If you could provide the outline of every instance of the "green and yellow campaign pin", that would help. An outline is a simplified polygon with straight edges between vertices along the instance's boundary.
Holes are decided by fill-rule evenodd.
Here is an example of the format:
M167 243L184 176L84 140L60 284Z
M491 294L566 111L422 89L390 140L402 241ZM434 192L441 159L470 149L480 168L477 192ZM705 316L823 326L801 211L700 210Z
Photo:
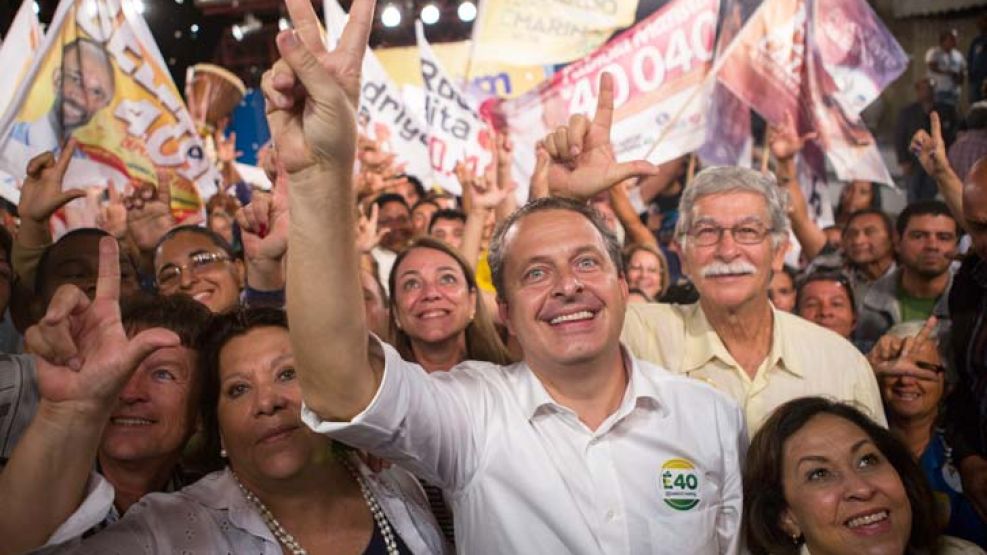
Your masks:
M660 475L660 485L663 496L663 501L671 508L682 511L690 510L699 504L700 500L700 474L691 461L683 459L670 459L663 464Z

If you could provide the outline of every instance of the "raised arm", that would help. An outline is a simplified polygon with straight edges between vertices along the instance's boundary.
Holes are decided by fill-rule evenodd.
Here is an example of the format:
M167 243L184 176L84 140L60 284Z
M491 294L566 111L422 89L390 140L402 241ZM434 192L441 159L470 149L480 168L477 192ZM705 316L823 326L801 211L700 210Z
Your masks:
M62 183L76 146L76 141L70 138L56 160L52 152L42 153L29 162L18 205L18 211L21 221L13 246L14 270L24 282L33 287L37 265L44 248L52 243L49 226L49 221L54 212L74 199L86 196L86 191L79 189L62 190Z
M923 130L918 130L912 138L911 149L916 155L924 170L935 179L945 202L954 216L961 226L966 227L966 222L963 215L962 198L963 180L967 176L958 176L949 163L945 142L943 139L941 121L937 112L931 112L930 117L930 133Z
M287 264L287 303L293 347L306 405L324 420L350 420L371 402L380 380L383 362L371 365L359 276L359 257L356 246L355 195L352 178L357 139L356 116L361 66L372 22L373 0L355 0L337 49L330 51L325 48L319 21L309 0L287 0L286 4L295 28L278 34L277 45L282 58L263 76L262 85L266 100L267 117L278 152L288 176L290 220L289 240L292 253Z
M116 238L103 238L100 242L99 273L95 298L91 301L77 286L65 285L56 292L43 319L26 333L28 349L36 354L38 388L41 398L37 413L14 450L0 478L0 553L22 552L43 545L51 535L80 505L105 425L123 387L140 362L157 349L179 345L178 337L166 329L149 329L128 340L120 319L119 298L119 258Z
M825 234L809 214L807 204L798 181L795 156L802 148L806 141L814 137L816 133L810 133L801 137L797 135L793 121L790 117L784 126L773 127L769 129L769 149L776 159L776 177L780 186L785 188L789 196L789 216L793 231L808 259L812 259L820 253L826 244Z
M632 205L627 192L625 181L614 186L609 190L610 204L629 237L629 242L648 245L658 248L658 243L654 235L642 222Z

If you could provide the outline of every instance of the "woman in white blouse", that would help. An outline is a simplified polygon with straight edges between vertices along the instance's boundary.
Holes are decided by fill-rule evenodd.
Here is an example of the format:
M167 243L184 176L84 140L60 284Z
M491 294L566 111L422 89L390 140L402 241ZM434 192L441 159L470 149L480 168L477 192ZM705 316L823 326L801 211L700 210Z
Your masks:
M293 357L284 312L273 309L248 309L218 317L210 328L200 352L200 367L204 372L204 421L208 434L219 441L227 467L174 494L150 494L129 511L122 520L83 542L78 549L87 553L260 553L264 554L335 553L370 554L441 553L445 548L419 485L411 475L395 466L374 475L353 453L308 429L300 420L301 392L293 367Z

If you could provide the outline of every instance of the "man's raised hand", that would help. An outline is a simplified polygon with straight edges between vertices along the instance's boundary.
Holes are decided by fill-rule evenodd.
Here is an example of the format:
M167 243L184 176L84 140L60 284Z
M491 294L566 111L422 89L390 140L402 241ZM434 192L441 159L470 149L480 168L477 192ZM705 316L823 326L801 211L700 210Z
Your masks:
M643 160L620 163L616 162L610 138L614 107L613 77L608 73L601 73L597 109L592 121L582 114L576 114L570 117L569 126L562 126L547 135L540 143L552 158L548 170L548 181L552 194L582 199L587 199L628 178L656 174L659 168Z
M75 138L70 138L57 157L51 152L45 152L31 159L26 170L26 177L22 186L18 209L21 218L37 224L47 226L50 218L55 211L72 200L86 196L86 191L81 189L62 189L63 180L77 145Z
M128 339L121 320L119 303L120 289L119 257L117 239L105 236L99 243L99 271L95 297L92 301L75 285L64 285L57 290L40 322L28 330L25 337L28 350L36 355L39 390L42 398L54 403L69 403L83 410L104 411L111 410L119 393L132 373L145 358L158 349L177 346L180 340L173 332L159 328L146 329Z
M288 173L296 173L322 162L331 162L349 170L354 160L357 131L355 117L359 94L361 66L372 24L374 1L370 0L353 0L348 20L336 49L331 51L326 48L320 23L310 0L285 0L295 29L280 32L276 40L282 59L263 75L262 88L265 95L268 121L281 159Z
M930 117L930 132L921 129L913 136L910 147L911 151L915 154L926 173L933 177L947 173L953 172L948 160L946 146L942 135L940 118L937 112L931 112Z

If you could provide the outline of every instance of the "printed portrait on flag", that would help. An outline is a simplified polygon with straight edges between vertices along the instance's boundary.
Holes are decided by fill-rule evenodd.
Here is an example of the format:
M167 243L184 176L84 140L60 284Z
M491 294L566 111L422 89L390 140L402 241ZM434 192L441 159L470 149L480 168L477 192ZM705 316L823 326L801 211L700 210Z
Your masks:
M61 2L45 41L35 57L32 69L18 90L0 125L0 167L21 178L30 159L47 150L57 151L69 136L79 142L63 187L113 187L124 193L144 183L170 187L173 213L181 221L202 210L201 195L215 192L218 175L207 159L203 147L182 100L142 18L118 0L78 0Z

